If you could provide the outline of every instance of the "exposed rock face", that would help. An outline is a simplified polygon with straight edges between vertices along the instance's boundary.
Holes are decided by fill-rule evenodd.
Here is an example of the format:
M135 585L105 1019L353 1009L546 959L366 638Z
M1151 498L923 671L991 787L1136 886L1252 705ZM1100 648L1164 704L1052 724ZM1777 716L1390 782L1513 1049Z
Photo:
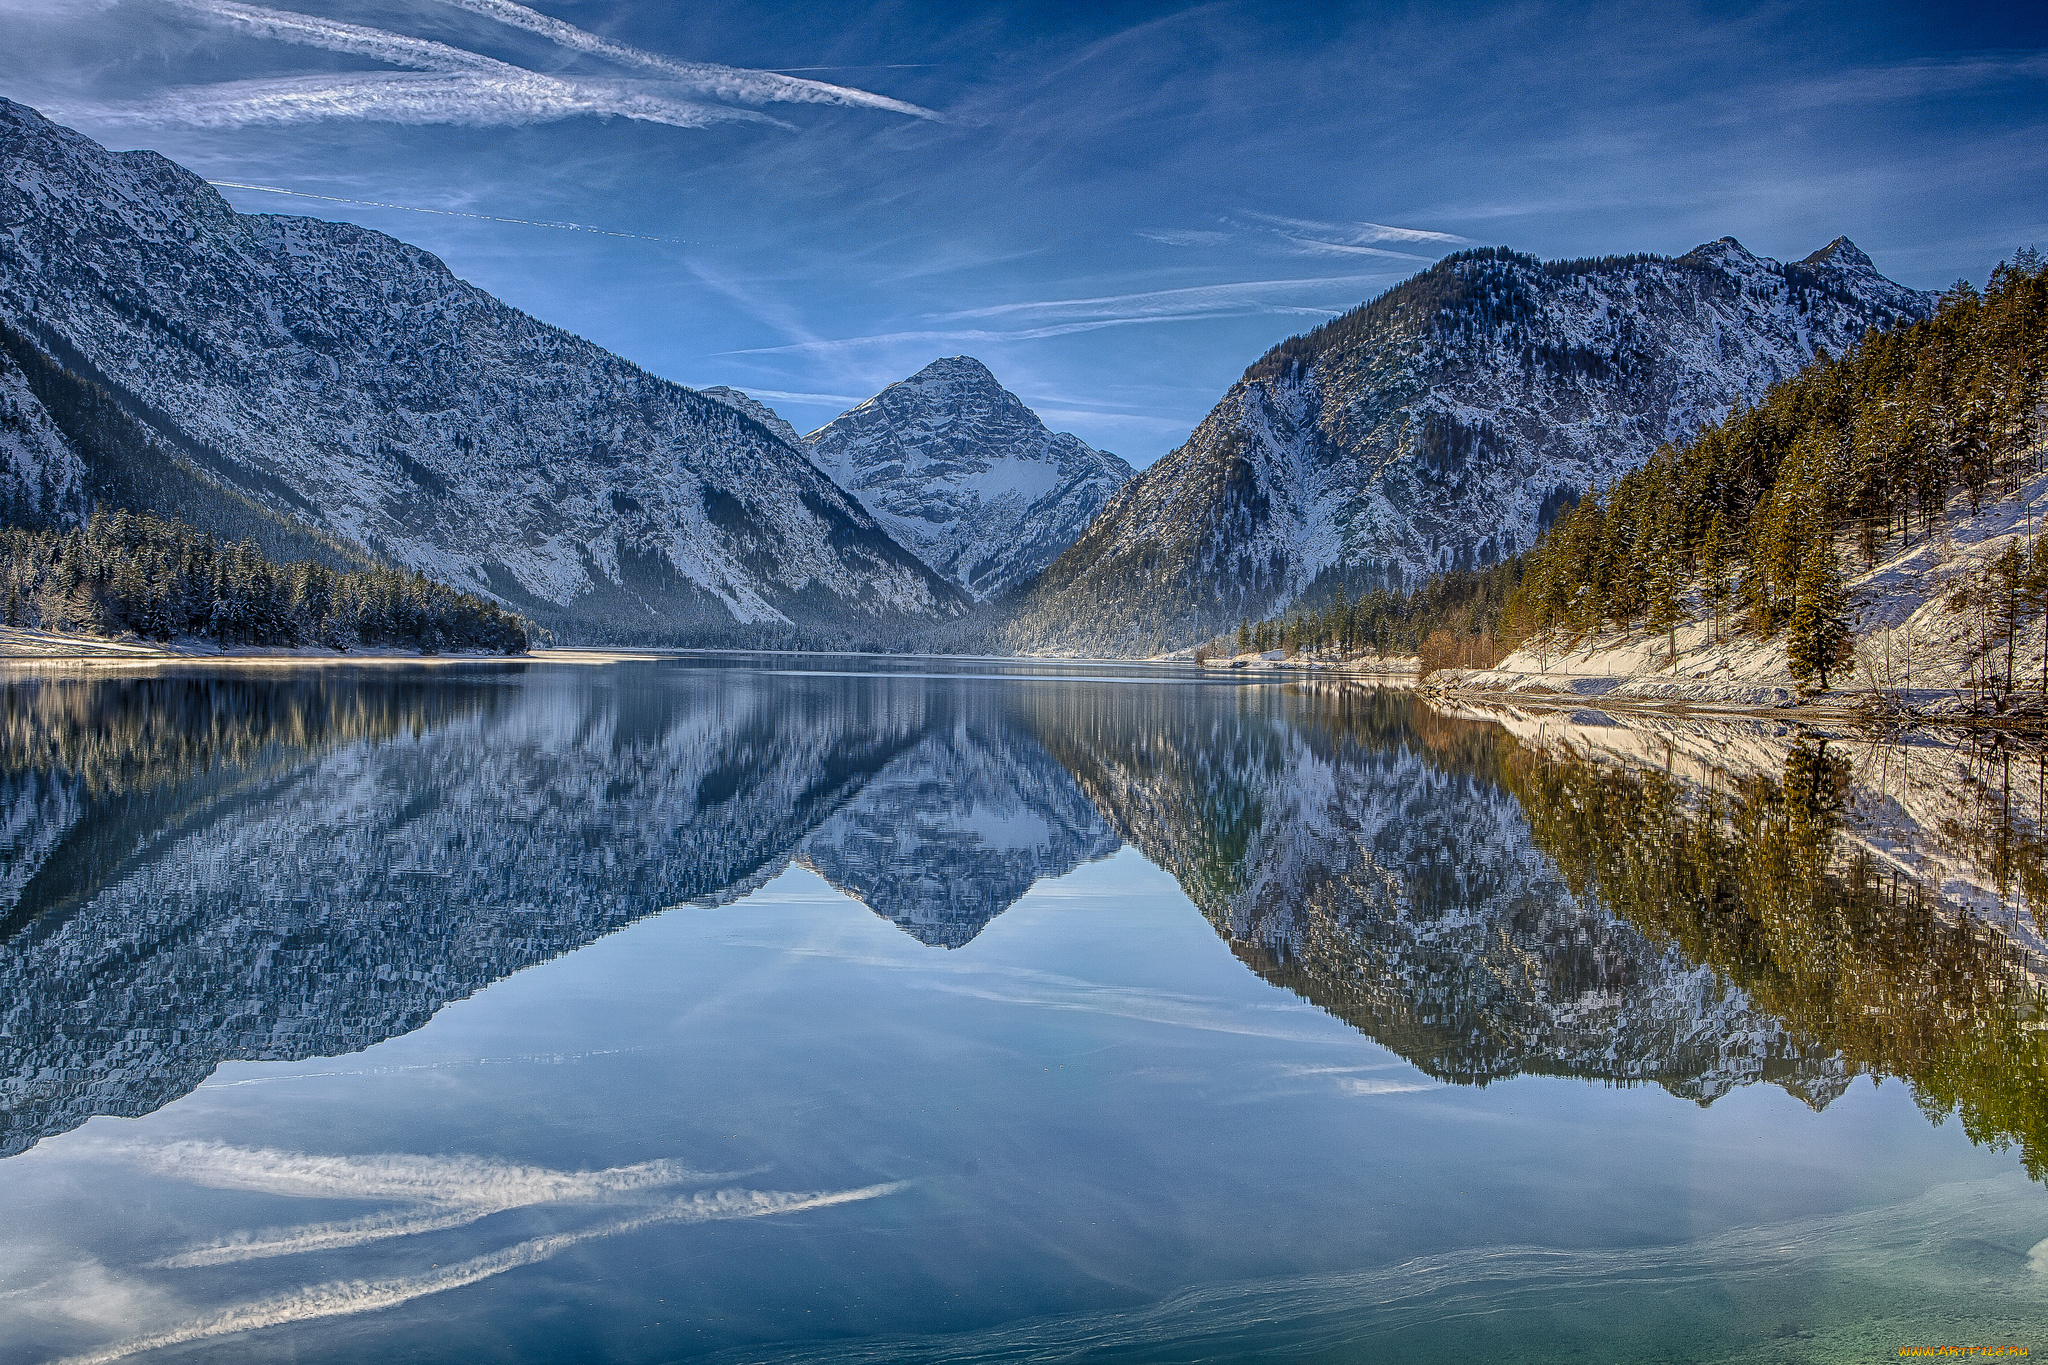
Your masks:
M997 596L1028 581L1069 546L1133 471L1114 454L1093 449L1070 434L1052 432L977 360L960 356L939 360L847 412L807 437L813 461L837 484L857 496L896 539L979 600Z
M792 425L771 408L744 392L720 384L699 391L703 394L754 419L792 449L802 454L808 454L808 446Z
M170 459L274 512L323 531L375 558L492 595L579 635L661 636L763 625L825 627L944 619L966 610L966 597L889 537L861 507L755 416L649 374L587 342L540 323L458 279L430 254L353 225L237 212L199 178L152 152L114 153L18 104L0 100L0 319L63 365L114 392ZM60 484L65 461L7 373L0 370L0 464L38 459Z
M1412 585L1433 570L1490 565L1525 548L1583 490L1642 463L1660 443L1685 437L1797 371L1822 347L1837 353L1870 329L1926 315L1934 299L1889 281L1845 238L1793 266L1756 257L1727 237L1680 257L1549 263L1494 249L1452 256L1357 311L1278 347L1249 369L1183 446L1133 478L1035 586L1011 635L1015 646L1149 654L1282 609L1322 578L1361 587Z

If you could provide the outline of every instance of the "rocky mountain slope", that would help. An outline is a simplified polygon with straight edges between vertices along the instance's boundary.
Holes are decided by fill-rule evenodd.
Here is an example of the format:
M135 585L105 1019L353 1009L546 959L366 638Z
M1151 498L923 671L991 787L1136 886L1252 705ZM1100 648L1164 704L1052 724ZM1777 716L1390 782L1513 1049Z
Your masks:
M1677 258L1635 257L1552 263L1494 248L1456 254L1354 312L1277 347L1252 366L1182 446L1129 482L1033 590L1009 630L1016 648L1151 654L1278 611L1317 584L1409 585L1437 569L1484 566L1524 549L1581 492L1643 462L1660 443L1686 436L1796 372L1822 346L1835 353L1866 331L1930 313L1934 298L1891 282L1846 238L1793 265L1761 259L1726 237Z
M978 600L996 597L1028 581L1069 546L1134 471L1119 457L1090 447L1069 433L1053 433L976 359L958 356L937 360L806 437L813 461L841 487L856 495L897 540Z
M0 101L0 321L121 411L144 434L145 458L337 543L344 552L420 570L451 585L485 591L579 637L676 638L752 627L872 630L880 622L940 620L965 611L966 597L893 540L864 509L754 416L649 374L587 342L540 323L458 279L430 254L354 225L236 212L199 178L152 152L112 152L16 103ZM70 413L42 411L14 374L0 370L0 462L16 500L66 491L76 471L51 439L54 430L78 457L82 433L63 432Z

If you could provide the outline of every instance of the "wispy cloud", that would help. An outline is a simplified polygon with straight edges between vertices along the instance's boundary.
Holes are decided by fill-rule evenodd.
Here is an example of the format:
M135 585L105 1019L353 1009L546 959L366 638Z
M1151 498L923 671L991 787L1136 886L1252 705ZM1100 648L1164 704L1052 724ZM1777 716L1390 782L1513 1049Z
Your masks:
M1390 225L1367 221L1335 222L1297 218L1248 210L1224 221L1229 231L1210 229L1134 229L1135 236L1173 247L1212 246L1234 241L1249 245L1260 244L1292 254L1375 257L1395 261L1430 262L1434 256L1396 249L1388 244L1447 247L1473 244L1470 239L1444 231Z
M1213 230L1136 229L1135 236L1165 245L1183 247L1217 245L1229 240L1229 233Z
M370 58L417 71L440 72L470 71L488 73L524 70L508 63L450 45L355 24L229 0L167 0L170 4L249 35Z
M1145 323L1177 322L1216 316L1212 313L1193 314L1109 319L1006 331L980 329L962 330L918 330L809 341L775 346L736 349L725 354L827 353L875 346L916 342L967 343L996 343L1026 341L1086 332L1108 327Z
M1050 425L1090 424L1123 431L1132 436L1183 434L1193 429L1199 420L1199 416L1166 417L1096 408L1070 407L1038 400L1027 400L1035 413Z
M443 0L448 4L545 37L563 47L664 74L706 96L745 103L793 102L876 108L927 119L938 119L941 115L922 107L869 92L768 71L675 60L603 38L510 0Z
M799 403L855 405L865 401L867 396L801 392L749 387L745 391L749 396L780 401Z
M524 219L495 215L327 195L273 186L222 180L209 180L209 184L218 187L260 192L346 205L470 219L486 222L584 232L612 237L686 245L686 240L641 234L627 233L573 222Z
M928 119L940 117L930 110L880 95L779 73L678 61L607 40L508 0L446 0L450 4L547 38L558 44L653 76L587 77L544 74L451 44L348 22L229 0L166 0L199 18L254 37L351 55L400 67L402 71L286 76L174 88L147 102L115 102L82 110L103 121L124 124L220 127L343 119L487 126L551 121L578 115L615 116L687 129L736 120L790 126L744 105L803 103L872 108Z
M1235 312L1325 312L1329 309L1304 305L1303 295L1321 295L1326 303L1334 293L1348 293L1386 278L1380 274L1249 281L1080 298L1022 301L954 311L935 315L942 320L1011 316L1133 319L1158 316L1182 317L1204 313Z
M1295 230L1326 239L1333 244L1358 245L1389 241L1451 245L1472 245L1471 239L1443 231L1393 226L1368 222L1333 223L1252 212L1244 216L1275 227Z
M1122 326L1186 322L1233 316L1272 315L1330 317L1353 305L1362 289L1390 278L1386 273L1243 282L1104 296L1005 303L932 315L935 321L1014 319L1023 325L1005 330L982 328L910 330L831 339L811 339L780 346L749 348L731 354L814 353L909 343L1003 343L1035 340Z
M757 111L676 101L623 82L570 81L512 70L508 74L469 72L386 72L260 79L172 89L145 103L100 105L90 112L108 123L146 126L176 124L204 127L232 127L339 119L370 119L395 123L488 126L550 121L577 115L619 116L686 129L733 121L780 123Z
M1785 82L1772 89L1752 92L1752 97L1781 111L1808 110L1833 106L1912 99L2009 83L2048 79L2048 53L2036 51L1978 53L1854 69L1826 78Z
M1233 227L1293 254L1375 258L1422 263L1433 261L1436 256L1395 249L1387 244L1446 247L1472 244L1470 239L1448 232L1383 224L1369 221L1329 222L1252 211L1243 213Z
M488 1254L417 1275L330 1282L227 1308L197 1320L66 1359L58 1365L104 1365L141 1353L278 1326L387 1309L432 1294L467 1286L510 1270L544 1261L570 1248L599 1238L622 1235L665 1224L695 1223L782 1215L876 1198L905 1188L903 1181L837 1191L807 1193L734 1190L676 1200L658 1209L571 1232L530 1239Z

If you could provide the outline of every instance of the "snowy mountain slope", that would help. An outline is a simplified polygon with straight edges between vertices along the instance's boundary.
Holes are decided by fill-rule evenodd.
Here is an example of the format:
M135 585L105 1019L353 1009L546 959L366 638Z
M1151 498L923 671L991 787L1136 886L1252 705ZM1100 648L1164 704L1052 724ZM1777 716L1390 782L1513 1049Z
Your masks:
M1772 1080L1819 1108L1846 1088L1847 1072L1830 1054L1789 1031L1672 944L1657 944L1628 922L1574 897L1534 842L1518 801L1489 777L1491 727L1433 723L1409 697L1354 717L1319 699L1264 696L1255 704L1199 687L1143 698L1155 713L1144 724L1097 724L1049 713L1040 734L1122 836L1175 877L1247 966L1349 1022L1435 1077L1469 1085L1531 1072L1655 1084L1704 1104L1738 1086Z
M1756 257L1727 237L1683 256L1554 263L1493 249L1453 255L1359 310L1279 346L1250 368L1182 446L1129 482L1033 590L1011 632L1017 648L1153 653L1282 609L1323 577L1363 586L1412 584L1434 570L1488 565L1525 548L1581 491L1640 463L1661 443L1685 436L1791 375L1821 347L1838 352L1868 329L1929 313L1933 298L1890 282L1845 238L1791 266Z
M743 392L723 385L700 389L702 394L754 419L795 451L808 455L808 446L792 425L771 408Z
M649 374L591 344L538 322L458 279L428 253L353 225L236 212L199 178L152 152L113 153L17 104L0 100L0 319L34 339L62 364L124 396L128 410L208 475L265 507L456 586L486 591L576 633L648 636L788 623L819 627L957 615L967 603L758 418Z
M857 496L894 537L976 598L986 600L1027 582L1070 545L1133 471L1119 456L1093 449L1070 434L1051 432L977 360L959 356L937 360L807 436L813 461L841 487Z
M34 524L86 512L82 495L85 475L82 462L37 399L21 366L4 349L0 349L0 516L15 524Z

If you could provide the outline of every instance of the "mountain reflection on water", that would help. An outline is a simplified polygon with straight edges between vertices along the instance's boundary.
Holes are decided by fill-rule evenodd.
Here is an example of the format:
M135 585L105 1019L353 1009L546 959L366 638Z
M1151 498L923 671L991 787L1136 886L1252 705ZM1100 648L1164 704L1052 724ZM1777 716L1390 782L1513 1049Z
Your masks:
M1606 716L1443 715L1401 692L1207 684L805 674L636 664L595 670L507 665L486 668L13 680L0 696L0 1156L103 1114L143 1115L189 1091L225 1059L286 1060L354 1051L421 1026L444 1004L681 901L724 906L798 862L935 949L959 949L1032 887L1129 844L1173 876L1248 968L1338 1016L1439 1079L1471 1085L1526 1072L1658 1085L1704 1104L1738 1086L1771 1081L1820 1108L1863 1071L1906 1079L1931 1117L1957 1112L1976 1141L2016 1143L2031 1174L2048 1173L2048 1054L2032 908L2048 886L2038 815L2048 762L1939 735L1885 740L1747 725L1620 726Z

